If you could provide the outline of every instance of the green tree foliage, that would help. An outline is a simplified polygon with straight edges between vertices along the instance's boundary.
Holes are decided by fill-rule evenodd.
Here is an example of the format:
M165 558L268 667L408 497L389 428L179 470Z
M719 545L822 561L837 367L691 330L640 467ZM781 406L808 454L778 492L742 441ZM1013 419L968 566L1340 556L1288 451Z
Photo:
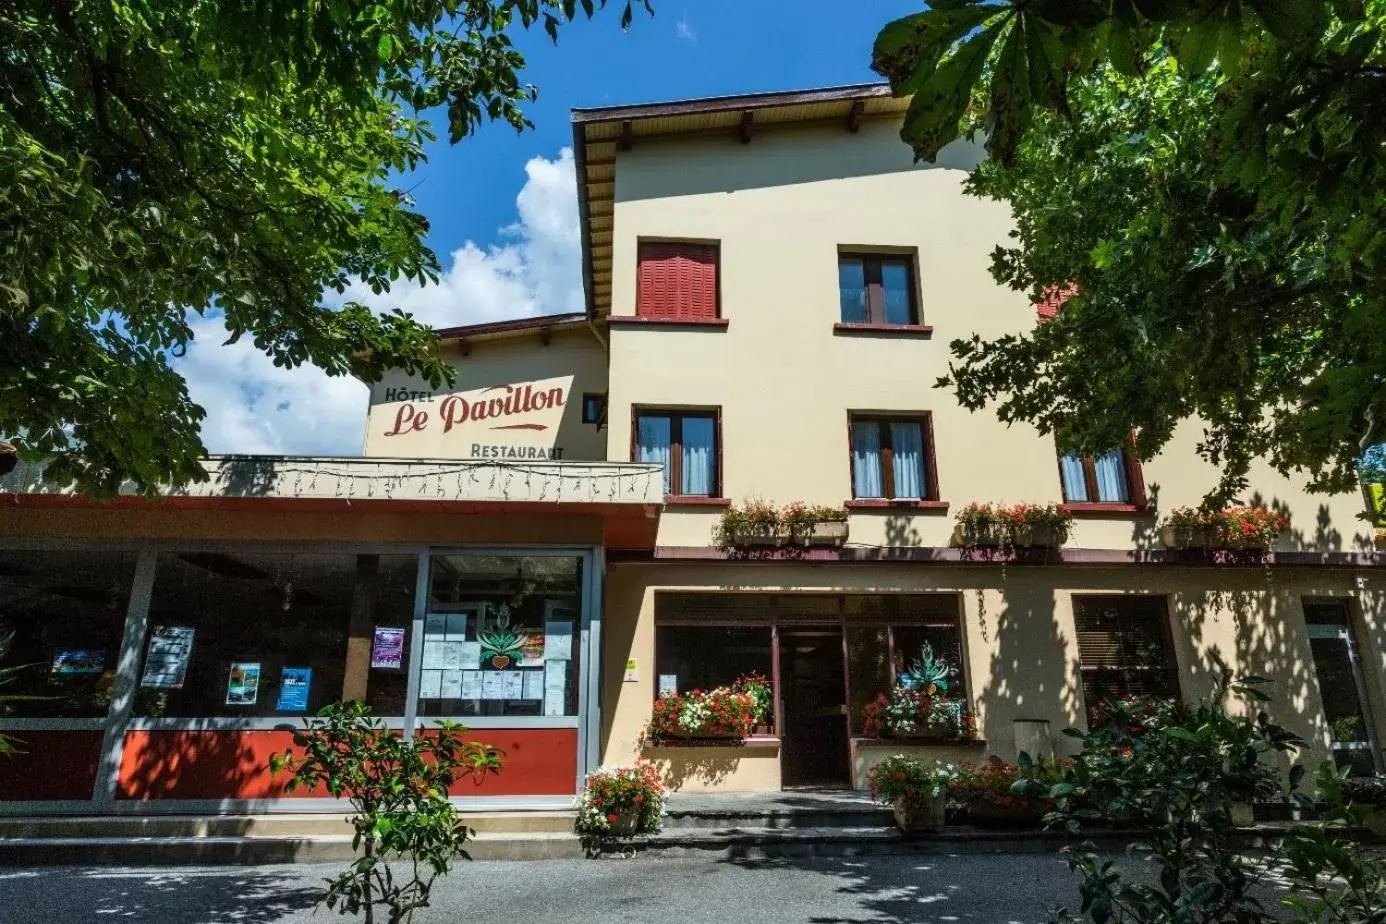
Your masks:
M187 311L223 310L232 340L247 335L281 367L312 363L329 373L375 380L389 367L416 373L439 386L451 373L434 353L432 333L399 311L379 317L358 303L332 308L323 299L358 280L380 294L397 280L436 280L438 261L424 243L427 223L390 179L417 166L432 134L425 112L443 112L453 143L490 118L524 129L523 107L536 93L519 79L525 62L509 38L514 29L541 25L556 39L561 22L592 13L606 0L260 0L17 0L0 5L0 330L0 430L30 455L52 455L51 476L102 494L129 478L142 488L201 479L200 410L168 363L190 340ZM626 0L621 26L631 22L633 1Z
M331 797L347 800L352 808L353 846L360 856L335 878L330 880L319 902L343 914L363 915L367 924L375 922L378 907L389 924L408 922L418 908L428 907L433 881L449 872L455 858L470 859L463 846L473 835L447 796L454 782L463 775L477 777L499 772L504 756L495 748L462 738L466 728L448 721L411 739L389 729L360 702L349 702L327 706L293 735L294 748L272 757L270 771L289 773L284 792L324 790Z
M993 254L993 276L1038 300L1073 283L1077 289L1053 321L1026 335L955 341L947 383L970 409L995 406L1003 420L1029 420L1073 449L1101 452L1137 429L1142 457L1164 448L1179 421L1196 416L1206 423L1199 451L1223 471L1209 501L1223 502L1245 489L1250 459L1263 455L1282 473L1298 472L1317 490L1350 487L1363 450L1386 439L1386 45L1386 3L1381 0L1033 0L999 3L951 0L887 25L876 41L874 64L898 92L915 94L901 135L923 159L968 130L984 131L991 159L970 178L972 194L1009 200L1017 218L1016 240Z
M1296 792L1304 772L1299 764L1287 775L1280 767L1304 744L1295 734L1253 711L1269 701L1262 677L1237 680L1227 691L1249 701L1252 709L1229 714L1224 694L1191 705L1167 701L1111 704L1105 719L1089 731L1067 730L1083 747L1060 782L1020 780L1016 792L1053 800L1057 808L1045 821L1073 839L1068 861L1081 878L1079 916L1061 908L1050 917L1055 924L1123 922L1127 924L1252 924L1386 921L1386 863L1362 851L1348 838L1344 823L1358 823L1367 809L1343 804L1341 780L1330 764L1320 771L1318 790L1323 819L1317 824L1296 826L1270 856L1250 855L1239 842L1233 823L1233 806L1293 796L1308 807L1313 801ZM1106 856L1086 837L1112 827L1137 830L1135 837L1157 875L1130 874L1134 866ZM1277 884L1283 890L1277 910L1268 903Z

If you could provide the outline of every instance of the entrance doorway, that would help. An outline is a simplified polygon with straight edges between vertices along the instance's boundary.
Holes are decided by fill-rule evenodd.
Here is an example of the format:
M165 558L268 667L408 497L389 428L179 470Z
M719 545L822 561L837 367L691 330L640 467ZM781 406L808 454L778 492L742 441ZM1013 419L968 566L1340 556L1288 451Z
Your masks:
M779 661L782 719L781 769L784 786L850 786L847 701L841 629L781 629L779 636Z

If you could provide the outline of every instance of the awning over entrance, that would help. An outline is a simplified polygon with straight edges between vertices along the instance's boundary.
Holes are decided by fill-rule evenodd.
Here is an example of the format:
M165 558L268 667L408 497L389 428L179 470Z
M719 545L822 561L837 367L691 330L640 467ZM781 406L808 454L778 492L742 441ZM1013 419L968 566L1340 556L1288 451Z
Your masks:
M0 507L32 508L179 509L280 512L412 512L453 515L546 517L597 516L602 522L603 545L617 549L653 549L663 497L662 474L659 465L604 462L386 459L338 457L211 455L203 462L209 479L153 497L142 496L126 484L116 498L96 501L44 480L42 464L22 463L0 481Z

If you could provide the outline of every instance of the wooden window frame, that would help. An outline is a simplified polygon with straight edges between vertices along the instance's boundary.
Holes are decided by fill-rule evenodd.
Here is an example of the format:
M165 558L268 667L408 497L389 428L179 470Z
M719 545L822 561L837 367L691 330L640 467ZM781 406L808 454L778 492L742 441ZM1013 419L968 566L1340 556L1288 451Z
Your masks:
M727 323L722 314L721 287L721 241L673 238L639 238L636 243L636 284L634 314L628 318L622 317L618 323L678 326L703 325L725 327ZM714 294L713 316L709 317L674 318L641 314L641 294L640 273L648 251L655 248L682 246L693 248L710 248L713 258Z
M725 506L728 502L723 496L722 487L723 456L722 443L722 407L649 406L637 405L632 407L631 426L630 460L638 461L638 424L642 416L670 418L670 439L671 459L670 490L665 496L665 503L690 504L705 504ZM713 425L714 447L711 493L707 495L688 495L681 493L682 473L682 424L684 418L712 419Z
M1089 501L1068 500L1063 471L1064 450L1056 445L1056 466L1059 478L1063 509L1071 513L1138 513L1146 511L1148 507L1141 464L1134 452L1134 441L1129 445L1120 447L1127 481L1128 500L1120 502L1096 500L1098 493L1095 468L1095 457L1093 453L1079 453L1083 467L1085 487Z
M947 507L947 503L940 500L932 416L932 412L890 412L863 410L852 410L847 414L847 433L850 493L849 507L891 506ZM890 429L888 424L897 422L917 423L920 427L924 454L925 497L919 498L900 498L895 496L893 477L893 450L890 446ZM855 493L855 477L854 426L859 422L872 422L880 426L881 444L881 477L883 497L875 498L858 497Z
M912 252L877 252L846 250L838 252L838 267L845 261L860 261L863 267L866 300L867 318L865 322L844 320L841 316L841 290L839 282L839 328L848 329L865 327L908 330L922 327L916 260ZM886 263L902 263L907 271L907 288L909 300L909 320L904 324L886 321L882 267Z

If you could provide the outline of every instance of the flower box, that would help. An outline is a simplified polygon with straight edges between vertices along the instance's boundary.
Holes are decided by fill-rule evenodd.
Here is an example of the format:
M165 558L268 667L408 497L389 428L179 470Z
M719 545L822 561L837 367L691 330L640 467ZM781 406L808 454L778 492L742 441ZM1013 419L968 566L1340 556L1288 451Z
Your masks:
M1018 548L1042 548L1051 549L1060 547L1067 537L1056 528L1048 525L1028 525L1015 528L1013 536L1013 545Z
M780 547L784 542L783 537L771 534L740 534L732 537L732 545L746 547Z
M810 544L841 545L847 541L849 533L847 521L825 521L814 524L809 540Z
M1223 547L1216 530L1209 527L1165 525L1161 530L1161 541L1167 549L1215 549Z

